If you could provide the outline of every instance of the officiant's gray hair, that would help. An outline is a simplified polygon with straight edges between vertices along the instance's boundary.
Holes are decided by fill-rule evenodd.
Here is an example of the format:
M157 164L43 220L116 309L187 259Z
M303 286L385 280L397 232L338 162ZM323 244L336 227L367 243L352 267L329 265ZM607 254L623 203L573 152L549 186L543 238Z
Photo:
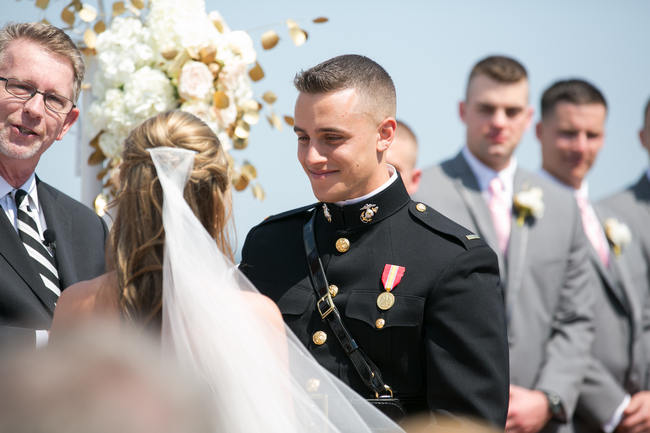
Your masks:
M33 23L9 23L0 29L0 63L3 59L4 53L9 43L20 39L29 40L39 45L44 49L67 58L70 62L73 69L74 78L73 87L73 101L77 100L85 74L85 66L81 52L69 36L61 29L51 25L39 22Z
M393 81L384 68L374 61L367 57L359 55L341 55L325 61L313 67L298 73L294 79L294 85L299 92L311 94L331 92L351 88L356 89L373 107L374 113L388 117L395 117L396 109L396 93Z

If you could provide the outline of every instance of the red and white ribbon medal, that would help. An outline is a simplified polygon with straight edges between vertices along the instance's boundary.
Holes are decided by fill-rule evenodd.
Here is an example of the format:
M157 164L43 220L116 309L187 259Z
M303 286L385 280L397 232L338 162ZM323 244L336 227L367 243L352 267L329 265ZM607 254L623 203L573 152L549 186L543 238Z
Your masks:
M383 271L381 280L384 287L385 291L380 294L377 299L377 306L382 310L388 310L395 304L395 297L391 292L399 283L405 272L405 267L402 266L386 264Z

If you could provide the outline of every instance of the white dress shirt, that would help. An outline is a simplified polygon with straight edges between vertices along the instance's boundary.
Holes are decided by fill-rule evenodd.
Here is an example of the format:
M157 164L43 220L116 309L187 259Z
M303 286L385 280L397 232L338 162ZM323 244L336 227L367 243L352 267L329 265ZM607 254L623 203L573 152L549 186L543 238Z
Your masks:
M512 157L507 167L497 172L484 164L473 155L466 145L462 150L462 154L476 178L481 192L488 204L491 198L488 188L489 184L495 177L499 177L504 188L504 193L509 202L512 202L514 193L514 177L517 167L517 163L516 158Z
M35 175L34 172L20 188L14 188L0 175L0 205L9 220L18 234L17 221L17 210L14 198L12 192L17 189L21 189L27 192L31 214L38 227L40 237L43 238L43 234L47 227L42 209L38 200L38 196ZM47 330L35 330L35 337L36 347L41 347L47 344L49 335Z

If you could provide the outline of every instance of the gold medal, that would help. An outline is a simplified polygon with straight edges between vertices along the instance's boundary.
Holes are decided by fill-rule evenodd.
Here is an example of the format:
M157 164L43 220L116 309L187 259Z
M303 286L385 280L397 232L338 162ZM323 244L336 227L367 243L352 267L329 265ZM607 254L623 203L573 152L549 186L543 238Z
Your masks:
M377 298L377 306L382 310L387 310L391 308L394 304L395 302L395 296L391 293L389 291L385 291L380 294Z

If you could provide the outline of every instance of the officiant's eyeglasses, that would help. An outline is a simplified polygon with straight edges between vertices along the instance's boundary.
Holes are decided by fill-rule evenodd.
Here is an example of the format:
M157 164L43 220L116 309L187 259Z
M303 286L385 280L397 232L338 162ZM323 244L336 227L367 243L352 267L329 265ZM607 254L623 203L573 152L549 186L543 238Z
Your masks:
M74 102L71 100L58 94L46 92L42 92L30 84L18 80L13 78L8 78L0 77L0 81L5 81L5 88L8 93L22 100L26 101L34 97L37 93L43 96L45 107L54 112L62 114L68 114L75 106Z

